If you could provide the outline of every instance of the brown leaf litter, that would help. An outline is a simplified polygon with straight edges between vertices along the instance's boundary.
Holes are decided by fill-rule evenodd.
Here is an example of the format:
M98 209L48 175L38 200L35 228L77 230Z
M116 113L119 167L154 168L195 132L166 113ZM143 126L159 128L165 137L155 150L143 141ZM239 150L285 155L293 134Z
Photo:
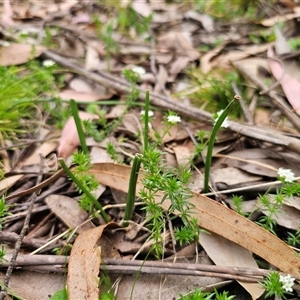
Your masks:
M132 1L132 9L140 18L152 16L148 30L141 35L135 26L126 29L118 22L118 15L129 9L127 1L121 1L118 9L106 2L88 4L83 1L59 1L18 3L14 1L4 1L1 10L0 66L24 65L27 61L51 59L61 68L59 72L65 75L62 88L56 91L56 95L67 102L72 98L85 105L79 105L81 119L98 120L103 117L107 126L119 120L102 142L87 139L93 165L90 171L101 184L96 193L99 200L113 222L106 224L98 215L90 216L78 204L79 193L58 166L57 157L63 157L70 164L70 157L80 146L74 120L70 119L61 132L48 124L48 116L42 115L43 126L36 130L36 141L29 134L22 153L11 140L1 140L1 159L5 176L0 182L0 190L7 203L13 205L0 233L0 240L7 250L7 261L2 264L1 278L3 279L22 229L32 195L36 197L27 234L24 238L8 288L24 299L43 300L64 287L66 278L69 299L98 299L100 294L108 289L103 285L99 285L99 276L107 273L115 289L116 299L129 299L134 283L134 274L141 271L131 299L173 299L194 289L225 285L229 279L237 280L248 293L246 297L256 299L264 293L258 282L267 271L258 268L253 252L268 265L299 278L300 261L296 253L283 241L234 211L232 194L244 195L243 206L246 212L262 209L257 197L267 191L270 202L275 201L273 193L280 183L276 181L278 167L290 169L299 177L300 144L299 139L299 66L295 58L299 57L299 52L292 50L288 41L298 38L299 4L289 1L276 1L279 13L259 0L264 17L247 24L221 23L209 3L203 6L203 11L197 10L192 3L177 3ZM153 242L148 240L150 230L143 209L143 203L137 202L131 222L125 229L118 224L123 218L131 166L118 164L107 153L108 141L115 145L118 162L127 164L143 148L139 138L143 133L140 106L131 107L128 111L124 103L130 86L121 71L137 66L145 71L137 88L139 92L137 101L144 102L146 91L150 90L150 100L154 114L151 120L149 136L152 140L155 133L164 131L164 113L168 110L178 113L182 119L163 139L162 148L167 167L192 169L192 179L189 185L194 192L190 200L194 205L193 213L200 227L212 234L200 234L200 240L190 245L174 245L172 223L166 225L164 236L164 260L156 261L152 256L141 265ZM228 128L219 132L215 145L211 173L214 191L207 195L202 195L205 151L195 157L195 138L199 129L210 133L213 123L211 106L221 99L215 94L213 100L200 99L205 110L191 104L194 92L202 89L192 85L188 74L190 70L199 75L199 81L213 73L235 71L244 79L231 88L232 97L242 91L242 116L228 120ZM294 196L284 200L282 211L275 218L284 230L297 230L299 226L299 212L298 197ZM96 102L103 112L103 116L87 113L85 104ZM69 255L53 255L55 249L61 254L71 247ZM46 32L51 32L51 43L45 44ZM109 23L113 29L110 36L105 36ZM118 101L115 106L107 105L106 100ZM263 39L260 29L272 38ZM161 203L163 209L168 210L169 202ZM39 173L42 177L41 183L35 183ZM142 186L139 180L136 188L141 191ZM221 80L230 80L219 75L215 76ZM161 202L161 193L154 201ZM258 35L260 42L253 42Z

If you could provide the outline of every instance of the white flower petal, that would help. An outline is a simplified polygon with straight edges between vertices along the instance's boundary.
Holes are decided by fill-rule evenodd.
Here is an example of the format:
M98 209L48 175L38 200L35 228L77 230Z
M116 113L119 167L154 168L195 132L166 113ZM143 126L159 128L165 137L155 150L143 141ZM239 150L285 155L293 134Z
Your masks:
M56 64L55 63L53 60L48 59L43 61L43 66L48 67L46 68L51 67Z
M139 66L136 66L132 68L132 71L140 75L141 76L145 74L146 72L144 68Z
M289 274L285 276L281 276L280 274L280 281L282 284L282 288L287 292L292 292L293 290L293 288L292 288L294 284L295 278L291 277L291 275Z
M181 122L181 118L179 116L173 115L169 115L167 118L167 122L173 124L175 124Z
M154 112L150 110L148 112L148 117L152 117L154 114ZM141 116L145 115L145 110L142 110L140 113L140 115L143 115Z
M289 169L279 168L277 172L277 173L279 176L280 177L284 177L285 182L293 182L295 179L294 173Z
M220 110L220 111L216 113L216 116L214 120L214 125L215 125L220 117L224 110ZM227 117L226 117L221 126L222 127L227 128L229 126L228 119Z

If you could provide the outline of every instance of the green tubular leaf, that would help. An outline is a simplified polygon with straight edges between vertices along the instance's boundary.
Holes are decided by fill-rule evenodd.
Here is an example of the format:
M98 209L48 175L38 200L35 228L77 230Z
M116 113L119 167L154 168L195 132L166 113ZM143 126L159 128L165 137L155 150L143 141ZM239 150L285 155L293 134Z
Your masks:
M136 185L138 177L138 175L141 163L141 158L139 154L137 154L134 159L129 181L129 187L126 200L126 206L125 210L124 219L122 226L127 226L128 222L127 221L131 219L134 207L136 192Z
M99 202L95 198L81 183L74 175L67 166L63 159L59 159L61 166L64 170L65 172L71 179L84 193L92 202L95 207L99 210L105 222L109 222L110 221L108 216Z
M147 151L148 149L148 143L149 125L149 111L150 99L150 95L149 91L146 92L145 107L145 114L144 123L145 121L144 128L144 151Z
M227 106L219 117L212 130L208 145L206 157L205 167L204 186L204 193L207 193L209 190L209 178L210 170L212 159L212 154L214 146L214 142L218 131L231 110L232 110L237 100L239 100L239 96L235 96L234 98Z
M76 126L80 142L83 152L87 155L89 155L89 152L86 144L85 135L83 129L81 120L79 117L78 108L76 103L74 99L70 100L70 104L72 112Z

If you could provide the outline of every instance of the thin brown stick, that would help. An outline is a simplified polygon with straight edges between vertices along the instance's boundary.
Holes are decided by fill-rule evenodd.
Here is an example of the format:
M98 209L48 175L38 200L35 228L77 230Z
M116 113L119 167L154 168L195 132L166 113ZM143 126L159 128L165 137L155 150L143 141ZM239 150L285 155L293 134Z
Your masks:
M127 266L122 268L121 270L119 266L111 265L106 265L102 268L111 273L115 273L120 274L120 270L124 274L135 274L138 272L145 274L173 275L198 276L210 277L214 277L228 279L232 279L245 282L257 282L263 279L263 277L252 278L250 277L234 275L222 273L204 271L192 270L179 269L175 267L173 268L166 268L138 266Z
M56 172L56 173L46 180L35 186L24 191L19 192L8 196L6 197L6 201L14 198L24 196L30 194L47 186L61 176L64 172L64 170L62 169Z
M121 274L131 274L140 271L143 273L160 274L170 274L204 276L226 278L245 281L246 280L253 282L261 281L270 271L261 269L240 267L220 266L189 263L175 263L163 261L147 261L135 260L113 259L108 259L103 260L101 269ZM67 256L45 255L32 255L20 254L17 259L15 266L18 267L37 267L36 271L42 266L54 266L53 269L49 268L48 271L59 271L57 270L65 271L66 264L68 263L69 257ZM10 263L4 262L1 265L2 268L8 267ZM300 280L300 275L291 274L295 279ZM8 255L6 256L8 259L12 256Z

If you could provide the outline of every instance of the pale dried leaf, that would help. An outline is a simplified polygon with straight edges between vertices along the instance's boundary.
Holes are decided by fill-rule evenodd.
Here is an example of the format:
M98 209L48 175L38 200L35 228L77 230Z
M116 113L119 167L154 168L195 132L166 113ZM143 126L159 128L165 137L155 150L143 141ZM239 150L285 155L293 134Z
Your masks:
M112 96L112 94L102 94L94 92L78 92L71 89L63 89L59 94L60 98L63 100L70 100L72 99L76 101L84 101L89 102L93 101L110 99Z
M270 47L268 51L268 55L269 59L269 65L273 75L277 81L279 81L284 92L288 100L293 108L296 112L298 114L300 114L300 102L299 98L300 90L300 82L290 75L284 70L283 63L281 63L276 59L271 59L274 57L274 53L271 47Z
M278 55L287 54L285 53L290 53L291 51L287 41L283 35L281 31L278 26L275 26L275 33L276 37L275 46L276 54Z
M76 148L80 143L80 142L75 122L73 117L71 117L66 123L63 129L59 142L59 146L57 150L58 156L59 157L65 158L69 156ZM79 116L81 120L92 120L97 119L100 117L99 116L80 111Z
M177 53L189 57L190 62L191 61L196 59L199 58L199 53L193 46L191 41L190 36L188 33L176 32L170 32L160 37L156 46L156 49L162 51L164 48L164 52L168 51L167 50L167 49L172 50L176 50Z
M287 169L291 169L296 175L299 174L299 170L297 168L294 164L299 162L299 158L294 155L286 155L289 153L281 152L276 152L270 149L252 148L254 149L246 149L235 151L233 151L228 155L217 154L213 156L219 157L223 157L214 165L217 166L224 164L230 167L235 167L253 174L271 177L277 177L277 171L280 166Z
M163 65L160 64L159 66L159 70L157 76L157 82L155 86L154 91L156 93L160 93L162 91L161 87L165 88L165 86L168 80L168 73L166 69Z
M41 159L40 154L44 157L46 157L47 156L57 148L57 142L45 142L47 143L43 143L40 147L36 148L34 152L32 153L30 157L20 164L16 170L20 169L24 166L28 166L32 165L39 164ZM0 182L0 192L9 188L22 178L25 176L23 175L15 175L2 179Z
M134 10L142 16L145 17L149 17L149 15L153 12L150 5L145 1L138 0L134 0L131 5Z
M178 57L172 64L169 71L170 75L170 76L169 80L171 81L175 80L175 79L180 72L187 66L190 61L190 58L185 56L180 56L182 57Z
M177 160L178 166L188 169L190 168L192 159L194 154L194 145L191 143L183 145L179 145L172 147L172 148L175 154Z
M258 181L262 179L262 177L248 174L248 173L233 167L230 167L226 168L221 168L215 169L211 171L211 175L215 183L221 183L226 184L227 188L231 188L235 186L242 186L248 183L254 182Z
M195 276L179 275L162 275L144 274L140 274L134 286L133 295L131 295L133 284L133 275L124 275L122 280L119 285L116 298L119 300L126 300L130 299L135 300L147 299L154 300L160 299L165 300L174 299L178 299L179 294L186 294L198 288L203 288L214 286L219 287L218 282L222 288L222 280L214 277ZM202 255L198 255L198 264L212 264L209 260ZM176 262L189 263L195 263L193 259L183 258L177 258Z
M185 15L185 17L200 22L205 30L208 32L213 32L214 28L214 22L212 17L206 14L201 14L193 10L188 10Z
M108 223L108 224L87 230L81 233L76 239L72 249L69 261L68 270L67 281L68 295L70 300L77 300L81 299L92 300L98 300L99 298L98 277L100 268L101 256L101 249L96 244L96 243L102 235L105 228L110 227L118 227L118 225L114 223Z
M113 162L112 158L110 156L104 148L96 147L98 146L93 146L91 149L90 154L91 164L97 163L108 162Z
M77 92L84 93L90 93L94 91L94 89L92 85L85 80L80 78L73 78L69 84L69 87L73 90Z
M108 114L106 114L105 118L110 119L114 119L119 117L124 114L124 111L125 113L127 107L125 106L127 105L115 105L115 107L114 105Z
M0 49L0 65L3 66L7 66L23 64L35 58L40 56L46 49L46 48L42 46L23 44L18 44L14 43L16 44L11 44Z
M12 18L13 14L13 11L11 5L10 0L4 0L3 3L3 11L1 19L1 24L6 27L9 26L14 26L15 24L15 23Z
M72 23L74 24L83 23L87 23L91 22L91 17L86 13L80 13L78 14L74 17L72 19Z
M89 216L88 216L87 212L80 208L79 203L75 200L69 197L61 195L51 195L46 197L45 201L49 207L52 212L65 224L71 229L79 228L77 230L79 233L85 230L90 229L95 227L91 221L87 221Z
M200 236L200 244L205 250L208 255L213 261L217 265L222 266L239 267L254 268L258 268L257 264L250 251L226 239L219 235L211 233L209 234L202 233ZM252 297L252 299L258 299L264 292L264 290L259 283L247 283L239 282L250 294Z
M286 228L291 229L297 230L299 228L300 224L300 211L294 207L293 203L297 202L291 198L287 199L284 199L284 203L280 209L275 213L277 214L272 214L272 218L280 225ZM261 209L262 209L262 212L266 215L270 215L270 212L266 210L264 206L262 205L260 201L257 201L257 203L256 208ZM269 194L265 197L270 201L271 205L275 205L276 201L276 199L275 201L276 195ZM299 203L295 205L299 206Z
M24 300L48 300L53 294L59 290L63 289L65 286L65 282L66 278L65 274L55 273L57 274L26 271L22 271L14 270L11 278L9 283L9 287L15 294L19 296ZM5 276L5 272L0 272L0 278L2 282Z
M275 15L274 17L262 20L262 21L259 22L264 26L270 27L280 23L282 22L286 22L289 20L300 17L300 7L295 7L292 13L290 13L279 15Z
M92 71L100 70L101 68L101 62L100 60L98 51L93 47L90 45L88 45L87 48L86 52L85 67L86 70L94 70Z
M259 125L260 124L268 124L270 119L270 114L271 114L269 110L262 109L258 108L255 109L254 119L254 123Z
M139 130L141 127L140 122L138 118L138 117L131 113L132 114L126 114L122 119L122 124L128 132L134 136L135 136L138 134Z
M212 62L212 59L217 56L226 45L228 43L224 42L218 46L211 50L205 54L200 58L200 67L203 74L206 74L210 72L210 71L214 66Z
M232 65L230 64L233 62L241 60L246 58L266 51L270 45L271 44L263 44L261 45L240 46L239 45L238 50L236 50L230 51L225 54L221 54L220 56L214 58L211 62L211 68L216 67L220 68L221 67L227 68Z

